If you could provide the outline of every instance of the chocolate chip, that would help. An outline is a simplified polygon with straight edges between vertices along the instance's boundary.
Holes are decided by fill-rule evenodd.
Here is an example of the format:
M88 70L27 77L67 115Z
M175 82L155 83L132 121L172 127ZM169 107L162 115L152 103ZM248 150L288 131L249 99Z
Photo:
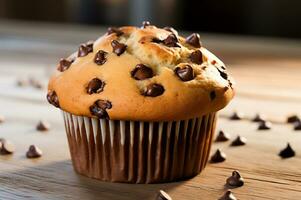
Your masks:
M164 27L163 29L172 33L176 35L178 35L178 33L174 28L170 27Z
M30 145L28 151L26 153L26 157L29 158L37 158L42 156L42 153L41 148L40 150L37 146L33 145Z
M27 80L23 79L18 79L17 82L17 86L22 87L27 86L29 84Z
M175 34L171 34L166 37L168 38L166 38L162 41L164 45L168 46L169 47L180 47L178 43L178 39L176 35Z
M36 127L37 130L40 131L48 131L50 128L50 124L48 122L44 121L39 121L39 122Z
M301 130L301 121L298 121L294 123L294 130Z
M209 96L210 96L211 101L213 101L216 97L216 92L215 91L211 91Z
M5 121L5 117L1 115L0 116L0 123L3 123Z
M254 122L260 122L265 121L264 116L263 116L260 114L256 114L254 118L251 120Z
M66 59L61 59L57 68L58 71L62 72L68 69L72 63L73 62Z
M224 71L223 71L218 68L216 69L219 71L220 75L223 79L228 80L228 74Z
M93 52L93 42L92 44L90 43L86 44L81 44L78 51L78 57L83 57L87 55L92 52Z
M163 41L158 38L154 37L154 39L153 37L151 41L155 43L163 43L161 42Z
M88 84L87 88L87 92L88 94L99 93L103 91L105 84L106 83L101 80L97 78L95 78L91 80Z
M100 50L95 54L94 61L97 65L102 65L107 61L106 57L108 53L102 50Z
M144 97L145 96L155 97L163 94L164 92L165 91L163 86L159 84L153 83L149 85L148 85L143 93Z
M213 65L215 65L217 63L216 60L212 60L211 63Z
M221 200L237 200L233 193L229 190L227 191L226 191L224 195L220 198L218 199Z
M91 107L90 105L90 110L91 114L99 118L104 118L109 119L109 116L106 110L107 109L111 109L112 107L112 105L110 101L104 100L97 100Z
M224 142L230 140L230 138L229 134L225 133L224 131L220 130L215 140L217 142Z
M118 36L119 37L120 36L124 34L125 33L118 28L114 27L109 27L107 31L108 36L109 35L115 33L117 37Z
M245 145L247 140L246 139L246 138L239 136L238 135L236 139L232 141L231 146L240 146Z
M299 121L301 121L299 117L296 115L291 115L293 116L289 116L287 119L287 123L293 123Z
M198 64L202 64L203 62L202 52L199 50L195 50L197 51L192 52L189 57L189 58L191 61L192 62Z
M146 28L146 27L151 25L149 21L143 21L142 23L142 27L140 28Z
M126 49L127 47L128 46L122 43L120 43L116 40L113 40L111 43L112 49L113 47L113 52L118 56L120 56Z
M151 68L146 66L146 65L141 64L137 64L133 70L131 71L131 75L134 79L138 80L142 80L153 77L153 72Z
M261 121L258 127L258 130L267 130L271 129L272 125L271 122L266 121L262 121L262 123Z
M224 162L226 159L226 154L219 149L217 149L215 153L211 156L210 162L213 163L217 163Z
M59 102L58 97L55 91L49 91L47 95L47 98L48 102L56 107L59 107Z
M288 142L286 148L282 149L279 153L278 155L283 158L288 158L293 157L295 156L295 152L292 148Z
M160 190L156 198L156 200L172 200L172 199L167 193L162 190Z
M1 151L0 149L0 154L5 155L14 153L15 149L15 147L11 142L6 140L2 140L1 142L2 144Z
M187 37L185 41L187 42L185 43L187 43L194 47L199 48L201 47L200 36L199 34L195 33L192 34Z
M194 71L192 67L190 65L186 65L181 67L176 67L175 70L176 75L181 79L181 80L186 82L187 81L193 80L195 77Z
M241 120L242 118L242 114L237 112L234 112L230 117L231 120Z
M236 170L232 172L232 176L229 177L226 181L226 183L230 186L236 187L240 187L244 185L244 180L240 174L239 171Z

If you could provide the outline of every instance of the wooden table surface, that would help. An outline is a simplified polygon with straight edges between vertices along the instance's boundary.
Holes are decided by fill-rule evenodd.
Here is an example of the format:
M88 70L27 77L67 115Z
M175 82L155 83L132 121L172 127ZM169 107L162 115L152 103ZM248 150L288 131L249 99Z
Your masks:
M227 160L220 164L208 164L204 172L196 177L186 181L164 184L137 185L101 182L78 175L73 171L67 144L61 113L48 104L45 100L45 89L41 90L30 87L16 87L16 79L33 77L41 81L46 86L48 77L54 69L59 58L67 55L76 49L79 43L96 37L104 32L104 28L90 27L32 24L0 21L0 115L5 116L6 120L0 126L0 136L12 141L16 147L14 155L0 156L0 199L89 199L131 200L138 199L154 199L158 189L166 190L176 200L218 199L226 190L225 181L234 169L239 170L245 179L245 186L232 190L238 199L301 199L301 131L293 131L292 125L285 124L286 117L291 114L301 114L301 41L278 40L263 38L242 38L231 36L224 36L201 34L205 45L227 63L228 69L236 79L237 85L237 94L235 100L226 108L220 112L217 130L222 129L231 134L232 138L240 135L247 138L247 145L240 147L230 147L229 142L213 144L213 151L220 147L227 155ZM258 112L265 114L273 123L273 130L263 131L256 131L257 125L249 120ZM43 150L44 154L42 158L29 160L24 155L30 144L35 144ZM297 154L295 158L285 159L280 159L277 154L285 146L289 141ZM39 132L34 129L40 119L48 121L52 126L49 132ZM241 121L231 121L226 118L235 110L245 113L246 119Z

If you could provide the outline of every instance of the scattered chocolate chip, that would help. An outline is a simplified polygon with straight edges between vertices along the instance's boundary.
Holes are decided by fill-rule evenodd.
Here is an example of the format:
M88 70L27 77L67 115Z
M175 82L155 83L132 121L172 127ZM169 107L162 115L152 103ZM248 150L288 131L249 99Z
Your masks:
M261 121L258 127L258 130L267 130L271 129L272 125L271 122L266 121L262 121L262 123Z
M72 63L73 62L66 59L61 59L58 66L57 65L57 70L61 72L62 72L68 69Z
M88 84L87 88L87 92L88 94L99 93L103 91L105 84L106 83L101 80L97 78L95 78L91 80Z
M95 54L94 61L97 65L102 65L107 61L106 57L108 53L102 50L100 50Z
M143 21L142 23L142 27L140 28L146 28L146 27L151 25L149 21Z
M242 114L237 112L234 112L230 117L231 120L241 120L242 118Z
M5 121L5 117L1 115L0 116L0 123L3 123Z
M225 133L224 131L220 130L215 140L217 142L224 142L230 140L230 138L229 134Z
M289 116L287 119L287 123L294 123L298 121L301 121L299 117L296 115L291 115L293 116Z
M244 185L244 180L240 174L239 171L236 170L232 172L232 176L229 177L226 181L226 183L230 186L236 187L240 187Z
M28 151L26 153L26 157L29 158L37 158L42 156L42 153L41 148L40 150L37 146L33 145L30 145Z
M27 86L29 84L27 80L25 79L18 79L17 82L17 86L22 87Z
M210 96L211 101L213 101L216 97L216 92L215 91L211 91L209 96Z
M245 145L247 140L246 139L246 138L239 136L238 135L236 139L232 141L231 146L240 146Z
M153 77L153 72L151 68L143 64L137 64L133 70L131 71L131 75L134 79L138 80L142 80Z
M164 45L168 46L169 47L180 47L178 43L178 39L176 35L175 34L171 34L166 37L168 38L166 38L162 41Z
M37 89L42 89L43 88L43 84L41 82L37 81L33 83L32 86Z
M185 41L187 42L185 43L187 43L194 47L199 48L201 47L200 36L199 34L195 33L192 34L187 37Z
M194 71L192 67L189 65L185 65L181 67L176 67L175 70L176 75L181 79L181 80L186 82L187 81L193 80L195 77Z
M294 130L301 130L301 121L298 121L294 123ZM1 121L1 120L0 119L0 121Z
M295 156L295 152L292 148L288 142L286 148L282 149L279 153L279 156L283 158L288 158L293 157Z
M153 83L149 85L148 85L143 93L144 97L145 96L155 97L163 94L164 92L165 91L163 86L159 84Z
M156 198L156 200L172 200L172 199L167 193L162 190L160 190Z
M37 130L40 131L48 131L50 128L50 124L48 122L44 121L39 121L39 122L36 127Z
M176 35L178 35L178 33L174 28L170 27L164 27L163 29L172 33Z
M125 33L118 28L114 27L109 27L107 31L108 36L109 35L115 33L117 37L118 36L119 37L120 36L124 34Z
M1 144L2 142L2 148L1 146L0 154L5 155L14 153L15 149L15 146L9 141L2 139Z
M256 114L254 118L251 120L254 122L260 122L265 121L264 116L263 116L260 114Z
M224 162L226 159L226 154L219 149L217 149L215 153L211 156L210 162L213 163L217 163Z
M93 52L93 44L81 44L78 51L78 57L83 57L87 55L92 52Z
M126 49L127 47L128 46L122 43L120 43L116 40L113 40L111 43L112 49L113 47L113 52L118 56L120 56Z
M107 109L111 109L112 107L112 105L110 101L104 100L97 100L91 107L90 105L90 110L91 114L98 117L99 118L104 118L109 119L109 116L106 110Z
M47 98L48 102L56 107L59 107L59 102L58 97L55 91L49 91L47 95Z
M221 198L218 199L221 200L237 200L233 193L229 190L228 191L227 190Z
M189 58L191 61L192 62L198 64L202 64L203 62L203 56L201 51L199 50L195 50L197 51L192 52L189 57Z

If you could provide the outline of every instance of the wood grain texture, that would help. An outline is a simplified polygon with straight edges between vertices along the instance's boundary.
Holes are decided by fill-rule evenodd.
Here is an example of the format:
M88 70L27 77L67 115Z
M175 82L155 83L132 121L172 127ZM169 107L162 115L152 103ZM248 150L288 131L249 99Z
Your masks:
M294 113L301 113L301 54L301 43L286 41L267 40L266 45L262 45L262 39L248 39L220 37L204 35L202 41L228 63L229 68L236 80L238 86L236 99L220 113L217 130L222 129L230 133L233 139L239 134L247 138L247 145L240 147L229 147L230 142L213 144L213 151L217 148L221 148L227 155L226 162L219 164L208 164L204 172L196 177L186 181L164 184L136 185L101 182L78 175L72 169L62 117L60 112L45 102L45 90L40 90L30 87L16 87L16 79L20 77L35 77L46 85L49 74L55 67L57 60L68 52L72 52L77 44L91 36L95 37L99 34L95 28L83 30L79 28L61 27L51 26L51 34L45 30L39 32L36 26L17 26L11 23L4 23L0 28L0 49L0 114L5 116L6 121L0 125L0 136L10 140L16 145L16 152L12 155L0 156L0 199L103 199L115 200L154 199L159 188L165 190L175 199L196 200L218 199L226 190L225 181L234 168L239 170L245 179L245 186L232 190L238 199L301 199L301 131L293 131L292 126L284 123L287 115ZM256 131L257 125L249 120L258 112L262 113L274 122L272 130L264 131ZM30 144L35 144L43 150L44 154L42 158L29 160L25 156L26 151ZM278 152L285 147L287 141L291 143L297 154L294 158L283 160L278 157ZM40 119L44 119L51 123L51 130L47 132L39 132L34 129ZM226 118L235 110L243 111L247 119L240 121L231 121ZM61 36L55 32L56 28L61 30Z

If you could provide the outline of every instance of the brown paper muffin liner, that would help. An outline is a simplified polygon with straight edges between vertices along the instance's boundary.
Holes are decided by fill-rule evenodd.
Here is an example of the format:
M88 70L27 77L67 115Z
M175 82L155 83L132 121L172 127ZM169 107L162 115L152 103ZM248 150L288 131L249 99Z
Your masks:
M116 182L139 183L149 183L168 182L185 179L196 175L203 170L207 162L215 128L216 114L212 113L201 117L188 120L165 122L148 122L109 120L77 116L63 111L64 120L72 161L75 171L83 175L105 181Z

